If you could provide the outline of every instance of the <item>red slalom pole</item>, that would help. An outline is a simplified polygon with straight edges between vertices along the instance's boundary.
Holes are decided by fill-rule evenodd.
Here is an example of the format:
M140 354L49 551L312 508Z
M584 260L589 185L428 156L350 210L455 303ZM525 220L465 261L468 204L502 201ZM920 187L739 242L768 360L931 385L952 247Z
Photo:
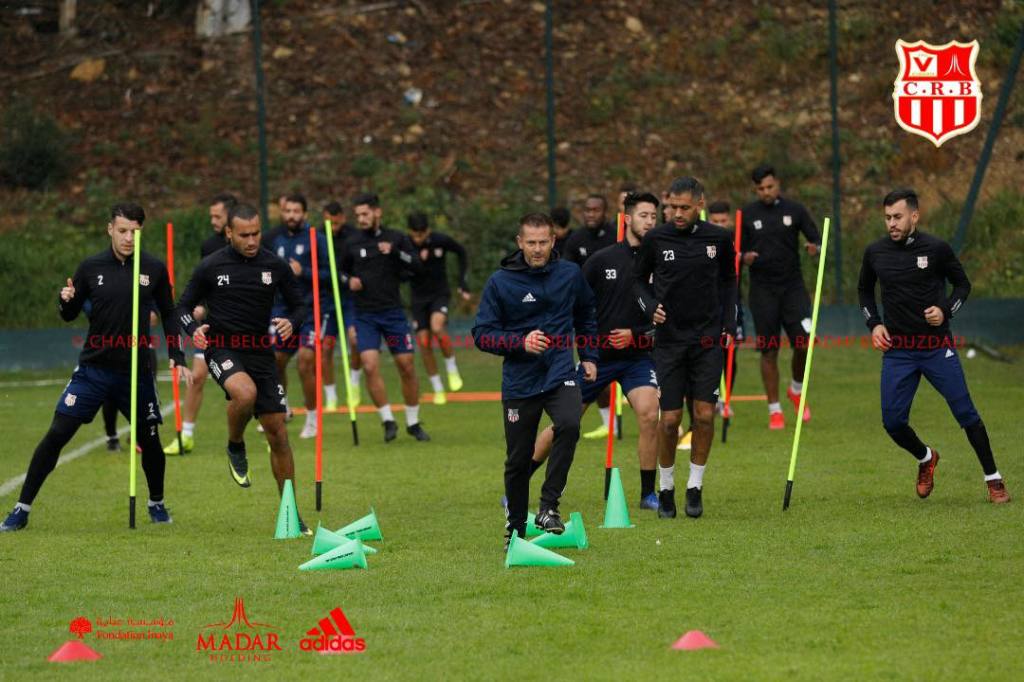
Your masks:
M179 369L176 365L171 371L173 400L175 413L175 421L179 455L183 456L185 452L182 440L182 418L180 398L179 375ZM173 223L169 221L166 225L166 256L170 287L173 300L175 293L175 281L173 236L174 232Z
M613 381L609 387L609 405L608 434L606 444L604 499L607 500L613 459L614 443L617 429L619 433L621 439L621 415L617 415L617 384ZM617 242L621 242L624 237L624 214L620 211L617 215Z
M730 406L736 347L736 341L734 337L730 342L727 355L725 397L725 409L727 414L731 412ZM740 272L741 264L742 210L737 208L735 227L735 268L737 284L737 302L739 297ZM723 419L722 440L724 444L727 440L727 432L732 418L728 416Z
M609 402L610 414L614 415L614 421L616 428L617 439L622 440L623 436L623 423L621 411L618 402ZM617 215L617 242L622 242L625 236L624 213L620 212ZM606 496L607 494L607 484L606 486Z
M322 446L323 430L322 409L323 405L322 386L322 359L320 303L319 298L319 275L317 241L315 228L310 226L309 231L312 276L313 302L316 399L316 412L317 432L315 442L315 488L316 510L321 512L322 504Z

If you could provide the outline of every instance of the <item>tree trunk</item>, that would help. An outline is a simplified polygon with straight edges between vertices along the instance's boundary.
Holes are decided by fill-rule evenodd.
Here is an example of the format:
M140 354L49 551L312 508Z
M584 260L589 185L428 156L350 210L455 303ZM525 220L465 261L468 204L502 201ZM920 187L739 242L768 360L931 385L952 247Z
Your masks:
M61 0L59 12L59 30L61 35L65 37L73 37L78 32L75 24L77 4L77 0Z

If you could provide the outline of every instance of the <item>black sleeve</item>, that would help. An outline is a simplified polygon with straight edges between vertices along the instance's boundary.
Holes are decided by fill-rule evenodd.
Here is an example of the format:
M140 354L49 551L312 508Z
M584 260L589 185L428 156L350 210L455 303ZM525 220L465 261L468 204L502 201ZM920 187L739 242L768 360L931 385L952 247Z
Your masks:
M352 250L351 244L347 241L343 245L342 252L338 263L342 276L342 281L348 285L348 281L354 276L353 270L354 260L351 254Z
M64 321L68 322L72 321L77 317L90 294L90 280L83 261L78 267L75 273L72 277L72 282L75 289L75 295L70 301L64 302L60 296L59 291L57 296L59 314Z
M294 274L290 266L283 262L279 270L281 274L279 291L286 304L288 317L293 327L293 334L297 334L308 313L308 307L305 303L303 293L298 279Z
M154 300L160 315L167 347L168 357L178 366L185 365L185 358L181 348L180 328L178 318L175 314L174 303L172 297L168 273L166 267L161 265L160 279L154 292Z
M561 258L569 262L579 264L579 254L576 245L578 241L577 236L581 233L577 230L572 232L567 239L560 254Z
M410 239L404 235L400 235L392 244L391 256L398 259L405 271L412 275L417 275L422 273L424 269L424 265L419 256L418 250Z
M458 262L458 287L464 291L469 291L468 285L466 279L468 268L468 262L467 253L464 247L452 237L445 235L446 242L445 247L456 255Z
M971 289L971 284L959 260L948 243L943 243L940 248L941 261L943 265L945 279L952 283L953 289L941 307L947 320L956 315L967 298Z
M806 208L802 208L801 212L799 228L809 242L821 246L821 237L816 225L813 221L809 213Z
M737 279L735 267L735 250L732 242L727 236L722 239L722 256L719 260L719 302L721 307L723 331L732 336L736 336L737 320Z
M575 282L576 293L573 313L576 350L581 361L597 362L599 358L599 345L595 295L582 274L578 272Z
M741 224L738 228L741 230L741 240L743 247L747 249L747 252L754 251L751 247L753 244L753 231L751 222L744 211ZM741 268L743 267L742 258L743 251L741 251Z
M858 293L860 309L865 318L867 327L871 330L882 323L875 297L875 288L877 281L877 275L871 263L871 252L870 247L865 250L858 281Z
M651 282L651 278L655 265L655 254L656 246L649 232L643 239L634 264L634 289L639 305L648 319L652 319L658 304Z
M199 326L199 322L193 318L192 312L197 305L206 298L209 292L206 274L206 259L195 268L185 289L179 299L175 313L179 326L190 338Z

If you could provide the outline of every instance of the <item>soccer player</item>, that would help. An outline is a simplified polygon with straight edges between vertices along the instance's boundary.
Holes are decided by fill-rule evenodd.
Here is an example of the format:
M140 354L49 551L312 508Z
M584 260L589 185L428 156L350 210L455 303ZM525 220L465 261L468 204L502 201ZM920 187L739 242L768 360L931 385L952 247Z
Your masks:
M276 255L261 247L259 213L253 206L240 202L231 209L225 232L230 246L204 259L196 268L176 307L180 322L198 348L204 349L209 370L226 395L228 430L227 454L230 474L235 483L244 488L251 486L244 436L245 426L255 416L263 427L270 449L271 468L281 493L285 481L295 479L293 455L285 425L285 389L278 379L272 340L266 334L268 319L282 340L290 337L306 318L306 301L292 267ZM206 302L207 316L201 325L192 315L192 310L201 300ZM270 316L278 292L285 303L284 316ZM311 532L299 519L304 535Z
M583 212L583 229L575 230L565 243L563 258L582 267L588 258L601 249L616 243L616 230L614 225L607 221L607 202L604 196L595 193L588 196L585 201Z
M918 463L916 490L920 498L927 498L933 490L935 469L940 460L938 451L922 442L909 424L910 411L922 374L944 398L975 452L983 471L990 502L998 504L1009 502L1010 496L995 463L986 428L972 401L948 323L960 310L970 292L971 284L949 243L917 229L920 218L918 197L912 189L898 189L889 193L883 200L885 223L888 235L869 245L865 251L858 284L859 301L875 348L883 352L881 374L881 407L883 426L894 442L914 456ZM876 282L880 284L884 318L879 315L875 297ZM947 280L953 288L947 294Z
M564 250L565 244L574 231L569 226L571 219L571 213L566 207L555 207L551 212L550 216L554 224L555 242L553 249L560 257L564 257Z
M582 386L583 413L595 401L599 393L615 381L619 382L637 417L639 430L638 441L638 455L640 466L640 508L657 510L659 505L655 491L657 427L659 413L657 376L650 350L653 345L653 326L638 304L633 287L633 264L644 235L657 224L659 199L648 193L630 193L624 201L625 240L599 251L586 261L582 274L595 295L598 331L600 341L596 381ZM553 437L553 428L549 426L539 436L531 467L534 471L547 456Z
M361 194L352 201L359 232L347 242L342 267L350 290L354 292L357 318L357 344L366 378L367 388L383 423L385 443L395 440L398 431L380 369L380 347L383 339L393 357L399 374L405 406L406 432L419 441L430 441L429 436L419 422L419 387L414 365L414 346L408 321L403 310L400 292L401 279L404 273L418 274L423 266L409 239L400 233L382 226L380 201L376 194Z
M577 347L584 381L593 382L597 374L596 321L593 294L579 268L552 255L554 238L552 221L547 215L536 213L521 217L517 243L520 249L502 260L501 268L487 280L472 332L477 348L503 357L502 400L506 446L504 482L507 502L506 550L513 533L525 538L532 456L542 413L546 412L553 422L553 441L535 525L548 532L561 535L565 528L558 510L559 500L565 487L578 440L581 411L580 375L573 357L573 346ZM574 343L580 337L585 343Z
M208 375L208 371L203 351L195 348L192 367L193 383L187 388L182 407L182 423L181 446L186 454L194 449L194 432L204 393L203 389ZM225 231L229 210L238 202L232 194L217 194L211 201L209 207L210 225L214 233L201 243L199 258L203 259L227 246ZM175 438L165 449L165 454L172 455L182 454L179 450L178 438ZM205 309L201 303L193 312L193 317L201 322L205 316Z
M411 309L418 344L422 350L422 360L432 386L434 404L445 405L447 401L432 349L432 340L436 338L445 362L450 391L457 392L463 387L450 337L446 328L451 294L447 277L446 259L447 253L454 253L458 261L458 294L465 302L471 298L466 280L467 260L465 248L450 236L431 230L427 216L423 212L417 212L406 217L409 236L423 266L422 272L413 276L410 281Z
M340 286L344 281L340 266L342 257L345 252L347 240L356 235L359 230L348 222L344 208L338 201L332 201L323 207L323 219L331 221L332 239L339 279L339 293L342 309L341 314L346 330L347 340L350 351L349 363L350 371L350 382L354 395L354 405L358 406L361 402L360 385L362 374L362 367L358 352L350 352L356 349L356 315L354 301L346 286ZM337 409L337 394L335 381L333 352L323 354L322 363L326 408L331 411Z
M709 205L707 211L707 221L732 233L735 240L735 227L730 205L725 201L716 201ZM740 282L737 280L737 292L736 315L737 320L735 340L736 346L731 382L728 388L731 394L736 379L738 366L738 348L745 338L743 329L744 319L744 314L740 292ZM719 412L722 416L727 418L732 416L732 408L726 406L721 402ZM723 362L728 363L728 348L723 348ZM720 401L724 401L724 396L720 396Z
M786 395L798 410L811 322L811 303L802 278L798 245L799 232L806 238L805 250L813 257L820 251L820 236L806 208L800 204L780 196L780 185L772 165L762 165L755 168L751 176L759 199L743 207L742 261L750 270L749 300L757 335L757 344L761 352L761 374L768 402L770 430L784 429L785 423L779 398L779 381L778 358L781 338L780 333L783 328L792 347L792 379ZM806 403L802 419L808 422L812 413Z
M133 203L121 203L112 207L107 232L111 239L111 247L84 260L59 294L58 309L63 320L70 322L78 316L87 300L92 304L88 334L76 368L60 397L49 429L36 448L29 465L17 504L0 527L0 532L21 530L27 526L32 505L46 478L56 466L61 451L82 425L91 422L106 400L115 400L121 413L130 419L131 401L131 360L133 292L133 261L136 231L141 230L146 216L142 207ZM149 353L140 352L137 380L137 441L142 451L142 466L149 490L148 513L154 523L172 523L164 498L165 459L158 432L162 417ZM187 384L192 380L178 343L179 328L174 312L168 274L164 263L143 251L140 255L138 335L140 339L150 341L149 312L151 305L160 311L171 367L178 366Z
M660 467L659 498L659 517L675 518L674 477L675 453L684 397L694 399L693 432L685 510L687 516L697 518L703 514L702 492L703 478L714 434L713 420L722 369L722 348L735 333L735 308L736 296L735 253L729 233L719 227L698 219L704 204L704 186L694 177L680 177L671 184L668 200L673 210L673 223L659 226L647 233L642 242L635 266L634 278L641 306L656 325L654 357L661 392L660 403L662 412L658 432L658 448Z

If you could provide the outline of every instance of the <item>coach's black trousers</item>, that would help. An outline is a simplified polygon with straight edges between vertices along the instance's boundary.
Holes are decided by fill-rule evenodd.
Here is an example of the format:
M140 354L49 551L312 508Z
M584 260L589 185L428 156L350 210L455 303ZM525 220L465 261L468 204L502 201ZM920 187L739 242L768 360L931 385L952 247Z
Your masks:
M559 499L566 485L580 431L582 401L580 387L563 385L544 393L527 398L502 400L507 450L504 479L508 506L507 527L524 536L528 507L531 463L541 417L545 411L553 421L554 439L548 462L540 499L540 510L557 509Z

